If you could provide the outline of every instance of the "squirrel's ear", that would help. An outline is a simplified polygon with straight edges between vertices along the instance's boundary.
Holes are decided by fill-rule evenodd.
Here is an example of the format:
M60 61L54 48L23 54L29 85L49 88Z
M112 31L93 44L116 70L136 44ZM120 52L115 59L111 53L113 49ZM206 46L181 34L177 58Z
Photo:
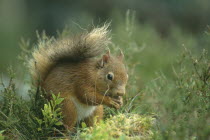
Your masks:
M99 65L100 67L104 67L104 64L109 62L110 56L110 50L109 50L106 52L107 53L103 55L99 62Z
M124 55L121 49L120 50L120 54L118 55L118 59L122 61L124 60Z
M110 58L110 53L111 55L110 50L109 48L106 53L106 54L103 55L102 59L105 63L109 63L108 62Z

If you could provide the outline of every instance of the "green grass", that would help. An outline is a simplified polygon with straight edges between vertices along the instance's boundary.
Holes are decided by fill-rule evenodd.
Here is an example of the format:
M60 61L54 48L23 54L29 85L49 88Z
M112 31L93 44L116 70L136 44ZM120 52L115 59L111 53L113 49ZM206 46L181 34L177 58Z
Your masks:
M44 98L44 93L41 93L38 88L33 87L26 93L21 93L30 95L30 99L23 99L19 94L14 81L16 77L11 68L8 71L11 78L8 84L4 81L1 82L0 101L0 139L60 139L64 138L81 139L102 139L106 140L113 139L118 139L122 140L127 139L161 139L180 140L180 139L203 140L210 139L210 57L209 52L210 36L207 30L203 35L195 36L182 32L174 26L167 38L161 38L154 28L149 25L140 25L136 23L134 15L128 12L125 21L123 18L117 22L113 22L112 33L113 43L110 47L112 53L118 53L118 46L124 51L129 75L129 80L127 88L127 93L124 99L124 105L120 110L116 110L105 107L105 120L101 122L96 126L88 129L84 123L78 128L76 133L70 136L65 132L61 122L62 116L60 113L60 103L62 99L55 96L53 101L49 102ZM28 60L30 52L31 44L23 41L21 45L24 49L20 57L23 61ZM60 36L68 35L69 31L65 30Z

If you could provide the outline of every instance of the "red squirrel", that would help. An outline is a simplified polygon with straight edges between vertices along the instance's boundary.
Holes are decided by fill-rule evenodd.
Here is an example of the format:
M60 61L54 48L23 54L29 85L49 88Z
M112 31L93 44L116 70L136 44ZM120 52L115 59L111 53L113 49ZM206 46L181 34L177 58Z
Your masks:
M97 122L103 119L103 105L104 105L118 109L123 105L122 97L125 93L125 88L127 83L128 77L124 62L124 56L122 50L118 56L114 56L108 51L103 54L111 40L108 34L108 26L104 25L103 27L95 28L91 31L74 38L66 38L48 43L40 43L37 49L34 50L32 55L33 57L30 61L30 69L33 81L40 83L41 88L48 93L60 94L64 99L62 107L63 121L68 130L72 130L77 122L84 120L88 126L92 126L95 117L97 118Z

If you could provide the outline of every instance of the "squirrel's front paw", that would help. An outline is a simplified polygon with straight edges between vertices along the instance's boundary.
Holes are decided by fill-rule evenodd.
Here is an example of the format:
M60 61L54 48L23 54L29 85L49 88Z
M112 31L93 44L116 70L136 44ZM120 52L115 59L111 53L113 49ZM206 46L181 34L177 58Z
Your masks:
M113 107L117 109L118 109L123 105L123 101L122 97L119 97L115 98L111 98L110 103L111 107Z

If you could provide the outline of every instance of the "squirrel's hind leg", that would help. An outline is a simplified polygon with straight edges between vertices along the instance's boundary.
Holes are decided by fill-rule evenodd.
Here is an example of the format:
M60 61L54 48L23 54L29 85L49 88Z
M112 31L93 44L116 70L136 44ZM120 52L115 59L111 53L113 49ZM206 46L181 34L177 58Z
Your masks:
M69 99L64 99L62 110L63 116L64 118L63 119L64 125L66 128L67 129L70 131L74 132L75 131L74 128L77 122L77 115L75 106L73 102Z
M99 107L98 105L95 111L94 111L92 115L88 117L84 120L87 126L90 127L88 126L93 126L96 121L96 123L101 122L99 121L103 119L103 105L99 105Z

